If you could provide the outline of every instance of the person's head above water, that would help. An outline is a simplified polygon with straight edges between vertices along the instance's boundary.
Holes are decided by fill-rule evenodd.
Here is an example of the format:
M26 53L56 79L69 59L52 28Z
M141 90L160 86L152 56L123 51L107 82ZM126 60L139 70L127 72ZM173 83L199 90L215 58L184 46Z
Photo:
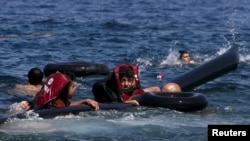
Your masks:
M135 75L132 69L129 65L125 66L122 66L119 71L119 77L122 89L127 89L132 87L135 86L136 82L135 84Z
M39 85L43 84L43 72L38 68L32 68L28 73L28 82L32 85Z
M179 52L180 54L178 59L182 62L185 63L189 63L193 64L196 63L192 60L191 60L189 52L185 50L179 50Z
M190 57L188 52L184 50L179 50L180 55L179 58L180 61L187 63L190 61Z

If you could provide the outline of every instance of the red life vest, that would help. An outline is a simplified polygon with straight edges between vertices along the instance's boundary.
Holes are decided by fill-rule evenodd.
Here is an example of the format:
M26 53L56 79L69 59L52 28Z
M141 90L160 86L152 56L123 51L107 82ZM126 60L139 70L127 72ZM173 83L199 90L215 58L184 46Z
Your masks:
M39 108L41 108L46 104L51 101L57 98L61 91L64 87L69 81L65 75L59 72L56 72L48 77L44 85L40 91L35 95L33 100L35 101Z
M139 69L137 65L133 64L121 64L115 67L113 72L114 72L116 78L116 82L118 90L118 91L120 94L122 101L124 101L128 100L131 96L130 94L125 93L122 91L122 87L120 82L119 71L121 67L126 66L130 66L132 69L133 70L136 83L136 87L134 89L132 93L132 95L138 95L142 93L143 93L143 91L140 87L139 74Z

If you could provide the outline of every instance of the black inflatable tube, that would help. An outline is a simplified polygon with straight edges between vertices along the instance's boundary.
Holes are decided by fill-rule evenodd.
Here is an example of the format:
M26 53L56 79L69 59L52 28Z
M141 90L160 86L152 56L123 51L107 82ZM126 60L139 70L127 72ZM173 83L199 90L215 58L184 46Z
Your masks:
M207 108L206 107L208 103L207 99L205 95L200 93L185 92L177 93L164 93L160 92L158 93L149 92L145 93L142 93L144 94L138 96L137 99L141 105L153 107L161 107L170 109L183 112L192 112L201 110L205 108Z
M93 110L90 106L86 105L80 105L78 106L70 106L62 108L54 109L49 109L39 110L35 112L39 114L39 117L46 118L52 118L56 116L62 115L66 115L70 113L74 114L78 114L79 112L88 111L93 111ZM133 105L124 103L99 103L100 110L122 110L129 107L133 107Z
M175 93L156 93L151 92L147 93L144 93L138 96L137 99L139 102L141 106L159 107L168 108L172 110L174 110L184 112L191 112L198 111L204 109L207 105L208 104L206 96L202 94L196 93L187 92ZM71 106L60 108L50 109L46 109L34 111L35 113L39 114L39 117L47 119L48 118L53 118L57 116L62 116L70 114L79 114L80 112L89 111L93 111L93 110L90 106L86 105L80 105L76 106ZM100 110L122 110L130 107L134 107L134 105L123 103L99 103ZM20 113L22 114L18 114L6 117L0 119L0 124L2 124L8 120L9 119L14 118L23 119L27 118L26 113Z
M82 62L74 62L56 63L52 63L45 65L44 69L43 69L45 76L49 76L51 74L56 72L57 71L68 71L73 73L78 77L82 77L92 75L106 75L110 73L109 69L105 64L101 64L86 62L80 61Z
M62 116L67 115L71 113L72 114L79 114L80 112L89 111L93 111L93 110L90 106L86 105L80 105L76 106L72 106L60 108L50 109L46 109L34 111L35 113L39 114L39 117L47 119L48 118L53 118L57 116ZM99 103L100 110L122 110L130 107L134 107L134 105L123 103ZM27 118L26 113L21 113L19 114L18 114L6 117L0 118L0 124L2 124L8 120L14 118L23 119Z
M185 112L191 112L198 111L204 109L207 105L207 99L205 95L197 93L186 92L176 93L155 93L152 92L148 93L144 93L138 96L137 99L139 102L141 106L160 107L167 108L178 111ZM81 105L77 106L72 106L60 108L38 110L34 112L40 115L39 116L39 117L44 118L53 118L57 116L62 116L70 114L77 114L81 112L94 110L89 106L87 105ZM131 107L135 106L134 105L123 103L99 103L100 110L122 110ZM6 117L0 119L0 124L4 123L5 122L9 119L14 118L23 119L27 118L26 113L20 113L22 114L17 114L12 116Z
M198 86L214 79L236 69L238 65L239 61L239 58L238 47L232 47L223 54L208 62L202 65L201 65L194 69L172 80L170 80L170 82L174 82L178 84L179 84L182 89L182 91L188 91L192 90Z

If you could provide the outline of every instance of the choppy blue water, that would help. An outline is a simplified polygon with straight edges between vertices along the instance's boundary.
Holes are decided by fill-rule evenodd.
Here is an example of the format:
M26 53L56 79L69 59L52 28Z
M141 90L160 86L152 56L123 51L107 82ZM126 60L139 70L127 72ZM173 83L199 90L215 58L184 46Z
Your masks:
M77 116L71 115L54 119L47 119L31 118L27 120L16 120L0 125L0 140L25 140L49 141L64 140L101 140L113 141L120 140L164 140L171 141L196 140L203 141L207 140L207 124L250 124L250 100L249 79L250 61L249 48L250 42L249 38L250 27L249 22L250 0L238 0L187 0L183 1L169 0L83 0L45 0L41 1L27 0L0 0L0 19L0 110L1 116L6 115L6 108L18 99L17 95L21 96L20 92L13 90L15 83L25 83L28 70L33 67L43 68L46 64L56 62L84 61L107 64L111 68L120 63L135 63L139 65L141 70L140 74L142 78L141 82L143 86L160 85L190 70L197 66L182 65L175 61L179 49L189 50L193 59L197 61L199 65L221 54L233 46L238 46L240 53L240 63L236 70L198 87L195 91L206 95L209 103L205 111L190 113L183 113L161 108L140 107L122 110L98 111L84 112ZM88 97L93 98L91 91L92 84L104 76L91 76L77 79L78 85L74 99ZM163 72L165 76L163 80L157 80L156 75Z

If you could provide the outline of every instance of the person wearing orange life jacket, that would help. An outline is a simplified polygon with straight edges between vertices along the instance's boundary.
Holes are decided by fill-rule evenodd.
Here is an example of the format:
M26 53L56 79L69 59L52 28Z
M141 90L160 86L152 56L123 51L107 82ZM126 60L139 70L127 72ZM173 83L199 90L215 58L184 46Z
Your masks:
M138 101L134 99L137 95L141 94L144 92L161 92L159 91L168 92L180 92L181 90L180 86L178 84L172 83L168 83L166 84L161 88L157 86L153 86L145 88L142 88L140 85L139 73L139 69L137 65L131 64L120 64L115 67L112 74L111 74L103 80L96 82L93 86L92 91L97 102L107 103L120 102L129 103L135 105L139 105Z
M36 109L56 108L64 107L69 106L74 106L84 104L91 106L93 109L98 110L99 106L98 102L95 101L91 99L86 99L75 101L70 102L69 99L71 99L73 94L75 90L75 85L74 81L75 77L73 74L57 72L48 77L42 89L34 96L33 101L35 104Z

